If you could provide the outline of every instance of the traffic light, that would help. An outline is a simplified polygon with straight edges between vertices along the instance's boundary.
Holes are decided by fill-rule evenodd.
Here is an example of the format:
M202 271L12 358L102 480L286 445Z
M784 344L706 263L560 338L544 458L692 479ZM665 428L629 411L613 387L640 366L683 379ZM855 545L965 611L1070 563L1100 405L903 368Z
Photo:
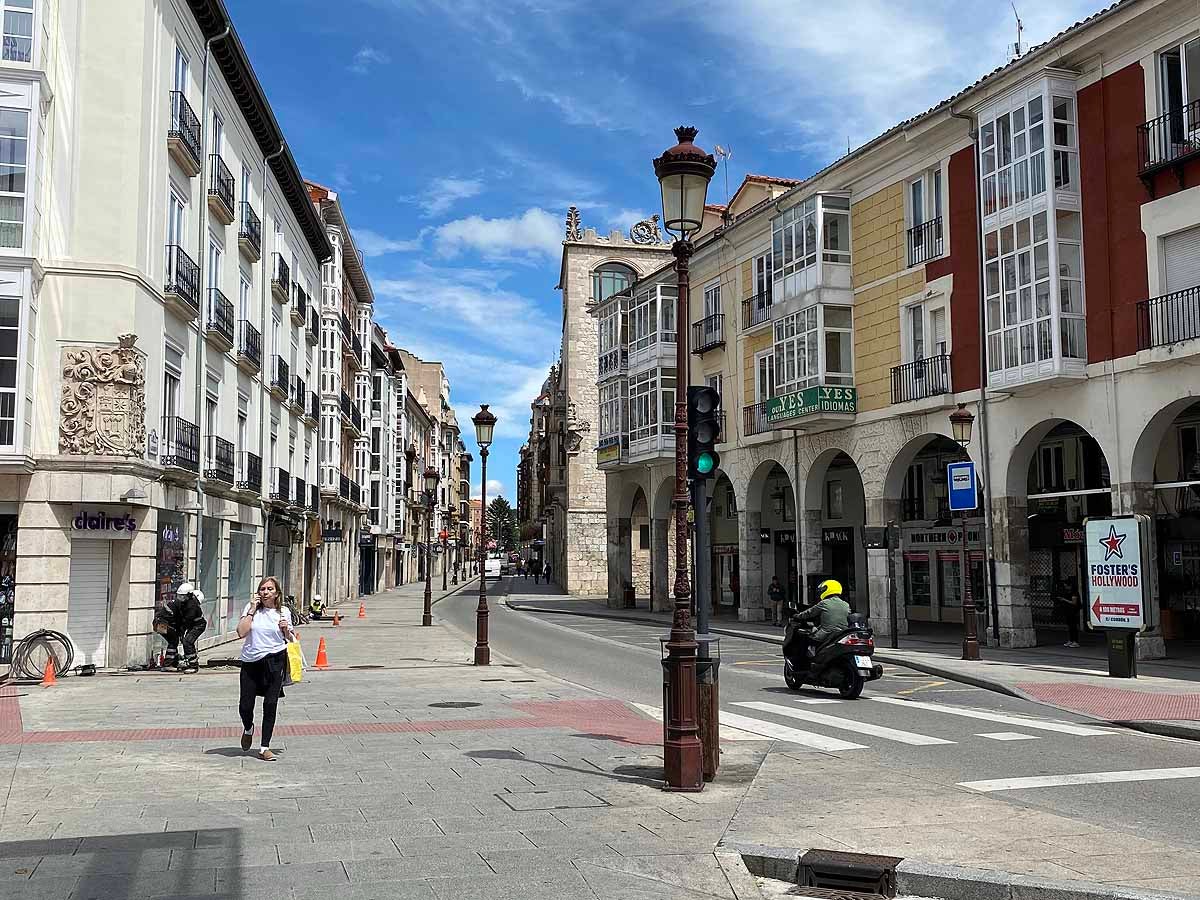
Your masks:
M721 423L720 396L717 390L708 386L689 386L687 395L688 417L688 474L691 479L702 480L711 476L720 465L720 457L714 446L721 440Z

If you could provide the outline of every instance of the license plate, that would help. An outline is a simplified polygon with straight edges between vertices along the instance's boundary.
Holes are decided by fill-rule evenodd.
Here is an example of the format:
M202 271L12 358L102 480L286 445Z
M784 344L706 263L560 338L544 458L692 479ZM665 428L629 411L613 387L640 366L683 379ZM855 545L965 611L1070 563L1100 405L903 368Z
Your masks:
M856 667L868 669L872 668L872 661L870 656L855 656L854 658Z

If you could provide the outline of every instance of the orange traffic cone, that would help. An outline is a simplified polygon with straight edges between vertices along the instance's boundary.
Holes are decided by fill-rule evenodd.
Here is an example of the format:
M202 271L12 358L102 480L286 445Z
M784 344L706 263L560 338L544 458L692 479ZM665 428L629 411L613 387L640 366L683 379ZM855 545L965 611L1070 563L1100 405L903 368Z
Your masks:
M360 605L358 613L358 618L366 618L366 614L365 605L361 600Z
M315 669L326 669L329 665L327 658L325 638L322 636L320 639L315 664Z
M333 615L333 619L332 623L333 627L338 627L340 624L340 614L336 609Z
M42 687L48 687L56 685L56 665L54 655L49 655L41 683Z

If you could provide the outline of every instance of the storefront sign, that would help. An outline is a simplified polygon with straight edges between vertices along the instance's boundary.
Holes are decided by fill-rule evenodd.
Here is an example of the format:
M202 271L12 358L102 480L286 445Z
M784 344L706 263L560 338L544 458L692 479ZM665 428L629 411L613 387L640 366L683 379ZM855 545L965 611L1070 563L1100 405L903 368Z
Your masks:
M760 529L760 544L771 544L771 529Z
M796 542L795 539L795 532L790 530L774 531L775 544L782 546L794 546Z
M597 466L620 461L621 449L620 444L617 443L612 445L598 449L596 453Z
M853 527L835 527L833 528L825 528L822 532L822 543L827 546L850 546L853 541Z
M857 391L854 387L812 386L767 401L765 419L768 424L773 424L810 416L817 414L839 414L852 415L856 413L857 405Z
M1149 520L1143 516L1088 519L1085 524L1088 592L1087 603L1090 621L1095 627L1106 628L1138 629L1143 626L1146 575L1142 553L1142 529Z
M962 544L962 530L958 526L953 528L912 530L904 529L903 534L903 541L905 548L924 547L956 547ZM976 525L967 527L967 545L979 545L981 536L980 527Z
M78 538L107 539L112 540L117 539L128 540L132 538L138 527L137 521L126 511L112 512L101 510L78 508L72 520L72 534Z

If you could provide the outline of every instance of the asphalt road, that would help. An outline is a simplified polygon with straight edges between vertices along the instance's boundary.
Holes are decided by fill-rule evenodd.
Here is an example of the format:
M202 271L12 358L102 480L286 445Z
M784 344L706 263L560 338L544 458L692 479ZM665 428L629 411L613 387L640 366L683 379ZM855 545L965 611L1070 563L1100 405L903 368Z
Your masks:
M861 700L842 701L834 690L789 691L783 683L779 647L747 639L722 637L720 680L722 724L740 727L728 737L773 737L811 749L867 755L881 767L881 791L890 773L928 777L977 790L1019 806L1028 806L1178 844L1199 846L1194 813L1200 789L1200 743L1154 736L1096 723L1047 707L902 668L886 666L884 678L868 684ZM524 612L508 608L498 596L491 605L490 640L495 653L655 711L661 707L660 626L560 614ZM437 618L473 634L476 596L465 594L448 597L434 608ZM520 587L507 577L494 593L512 589L516 601ZM1043 782L1011 781L1033 778Z

